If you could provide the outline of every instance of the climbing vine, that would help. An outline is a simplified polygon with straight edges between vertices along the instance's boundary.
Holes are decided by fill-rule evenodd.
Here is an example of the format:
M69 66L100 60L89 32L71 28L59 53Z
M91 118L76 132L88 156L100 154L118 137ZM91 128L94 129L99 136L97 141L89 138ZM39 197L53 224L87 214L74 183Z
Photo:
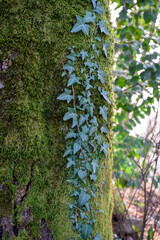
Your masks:
M97 184L97 178L99 166L99 161L103 156L107 159L109 143L107 145L107 135L108 131L107 126L107 111L108 109L106 105L101 106L96 101L97 94L99 94L106 100L107 104L111 104L111 103L108 97L108 93L103 87L105 80L106 74L96 60L99 56L101 49L103 49L104 56L107 57L107 48L111 46L108 41L103 42L101 36L102 34L109 35L108 31L105 24L105 20L98 21L97 14L102 15L105 11L100 2L96 0L92 0L93 8L93 12L86 11L85 17L76 16L77 21L71 31L73 33L81 31L86 35L90 35L90 27L91 29L91 43L88 47L88 52L82 49L79 53L73 45L69 50L69 55L65 56L69 61L66 65L62 60L63 70L62 77L68 78L67 88L65 88L63 93L58 96L59 100L67 101L69 105L68 110L62 119L65 121L69 121L70 126L65 137L66 143L66 150L63 156L67 158L67 167L69 174L69 178L68 182L74 186L74 189L72 194L73 202L71 203L65 203L69 205L70 212L69 216L73 225L73 231L77 232L79 240L80 239L88 240L86 239L102 240L101 233L96 233L96 236L93 235L94 224L95 224L97 215L103 214L103 210L99 208L98 204L96 201L97 195L102 196L99 192L100 185L104 185L104 182ZM97 119L97 114L101 116ZM94 211L93 210L93 204L95 204ZM70 238L69 240L74 240L74 238ZM92 198L94 200L91 205Z

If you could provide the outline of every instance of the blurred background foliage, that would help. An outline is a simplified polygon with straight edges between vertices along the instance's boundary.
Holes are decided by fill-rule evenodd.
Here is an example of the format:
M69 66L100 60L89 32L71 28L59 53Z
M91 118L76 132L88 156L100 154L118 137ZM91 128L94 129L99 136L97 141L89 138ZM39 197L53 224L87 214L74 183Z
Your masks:
M160 80L160 2L156 0L115 0L112 6L115 10L116 17L114 16L115 22L113 23L115 32L115 50L114 89L116 100L116 106L114 130L114 168L113 173L114 177L115 189L122 193L128 188L139 190L143 190L143 200L147 199L143 207L143 216L145 211L147 211L146 215L143 219L143 228L146 228L148 210L146 210L148 206L148 197L152 195L154 189L158 189L160 181L160 171L158 171L159 163L158 165L160 144L160 127L158 121L159 114ZM146 132L141 132L135 133L134 129L144 123L146 124ZM144 229L139 233L139 239L144 239ZM148 237L152 235L150 230L146 239L153 239ZM148 181L151 188L144 187ZM147 116L152 118L151 122L147 121ZM152 116L154 112L154 118Z

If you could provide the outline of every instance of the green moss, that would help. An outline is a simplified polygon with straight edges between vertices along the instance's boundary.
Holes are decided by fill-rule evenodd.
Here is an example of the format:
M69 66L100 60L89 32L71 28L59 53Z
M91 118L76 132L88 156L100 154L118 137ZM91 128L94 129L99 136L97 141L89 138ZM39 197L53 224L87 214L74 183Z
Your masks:
M31 1L23 0L4 0L0 6L0 13L1 31L0 40L1 44L0 59L3 62L7 59L9 65L7 69L1 73L1 77L4 87L1 91L0 104L1 119L0 124L0 180L4 186L14 186L14 191L9 187L9 199L6 203L0 203L0 214L3 216L10 208L14 216L13 202L20 198L20 193L31 180L31 185L23 202L17 204L16 214L15 218L19 228L24 227L27 232L20 231L17 239L32 239L40 234L40 219L45 218L56 240L66 240L69 236L73 235L71 222L68 218L68 207L66 203L70 201L70 197L71 188L67 183L66 161L62 156L65 147L64 138L60 130L62 128L60 123L66 110L66 105L59 102L56 98L63 90L67 81L61 78L62 68L61 59L65 61L65 57L68 52L68 47L75 45L77 49L87 49L90 44L90 37L84 36L84 33L71 34L70 31L75 21L75 15L83 16L86 10L92 8L90 0L37 0ZM98 201L101 209L104 209L104 214L101 214L97 221L95 229L96 232L101 231L104 239L112 239L111 215L113 206L111 181L112 163L112 147L110 147L108 159L105 163L103 158L101 161L108 167L99 171L99 182L106 180L102 190L103 196ZM101 55L99 59L100 64L107 73L106 88L110 93L109 98L113 103L112 82L113 50L113 35L110 21L109 4L109 0L103 0L102 3L107 11L103 16L107 23L107 28L110 34L107 40L112 44L108 51L108 60ZM28 205L32 210L32 220L23 227L21 214ZM108 106L109 110L108 115L108 127L110 131L109 140L110 146L112 135L112 119L113 111L112 106ZM97 101L102 102L101 97ZM15 52L17 56L13 59Z

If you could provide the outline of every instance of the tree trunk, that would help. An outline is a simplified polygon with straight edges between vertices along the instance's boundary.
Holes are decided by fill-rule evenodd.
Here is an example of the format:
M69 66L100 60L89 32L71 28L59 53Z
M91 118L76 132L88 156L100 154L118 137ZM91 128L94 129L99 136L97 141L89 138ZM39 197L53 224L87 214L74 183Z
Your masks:
M0 239L15 239L22 240L26 239L66 240L73 235L71 223L68 216L68 207L65 202L70 202L70 194L73 188L66 182L68 175L66 168L66 160L62 157L65 150L65 144L64 135L61 130L63 116L66 111L67 105L57 100L57 96L62 93L67 81L61 77L63 71L61 60L65 61L65 57L68 53L68 48L73 45L78 49L86 49L90 42L90 37L84 37L83 33L74 34L70 32L75 22L75 15L83 16L86 10L93 8L90 0L35 0L31 1L25 0L3 0L0 5L0 17L1 29L0 40L1 44L0 49L0 72L1 76L0 85L0 180L0 217L1 215ZM113 205L111 179L112 171L112 149L111 145L112 135L112 119L113 111L112 106L108 106L108 128L110 132L108 141L110 146L107 162L101 161L104 167L100 169L98 182L106 181L102 190L104 196L98 199L99 207L105 211L97 220L95 231L102 233L103 239L112 240L112 233L111 218ZM101 55L99 61L103 69L107 72L106 87L109 94L109 98L113 103L112 82L113 49L114 47L112 29L110 21L109 0L100 1L107 12L103 16L107 23L107 28L110 34L107 40L112 44L108 51L108 59Z

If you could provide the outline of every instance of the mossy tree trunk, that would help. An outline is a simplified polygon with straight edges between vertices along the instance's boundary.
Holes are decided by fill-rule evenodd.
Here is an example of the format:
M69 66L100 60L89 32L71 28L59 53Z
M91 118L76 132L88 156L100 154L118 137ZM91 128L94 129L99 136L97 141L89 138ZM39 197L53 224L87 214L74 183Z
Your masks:
M62 156L65 149L64 135L61 131L62 124L61 122L67 106L56 99L58 95L62 92L66 82L61 78L62 70L61 59L65 61L65 57L68 53L68 47L74 45L79 49L86 49L90 41L89 37L84 37L83 33L71 34L70 31L75 21L75 16L78 15L84 16L85 10L90 10L92 6L90 0L35 0L31 1L23 0L3 0L0 5L0 25L1 23L0 46L0 73L1 77L0 84L0 180L0 225L0 239L44 239L67 240L72 234L72 226L68 217L68 206L64 203L70 201L70 195L71 189L70 185L66 183L67 178L66 161ZM98 219L96 225L96 230L101 232L104 239L112 240L112 232L111 219L113 202L112 197L111 175L112 169L112 148L110 147L107 163L107 167L100 170L99 177L99 181L105 180L105 184L101 190L104 196L98 200L100 208L104 209L104 213ZM101 2L106 12L103 16L107 23L107 28L110 34L107 40L112 44L108 51L108 60L101 56L99 61L103 68L107 73L106 87L111 101L113 101L112 86L113 44L113 35L110 21L109 0L102 0ZM109 106L108 117L108 127L110 131L108 140L111 146L112 132L112 117L113 111L112 106Z

